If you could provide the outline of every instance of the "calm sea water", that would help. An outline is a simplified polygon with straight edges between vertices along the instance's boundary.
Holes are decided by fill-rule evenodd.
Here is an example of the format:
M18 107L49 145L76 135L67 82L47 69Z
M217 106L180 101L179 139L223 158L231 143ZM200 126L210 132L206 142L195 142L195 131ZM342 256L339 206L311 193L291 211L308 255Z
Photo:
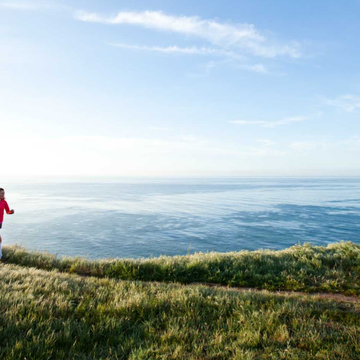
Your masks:
M29 249L46 250L57 255L86 256L90 258L127 257L144 257L214 251L223 252L263 248L282 249L300 242L310 242L317 245L323 245L341 240L350 240L360 244L360 178L246 178L232 179L198 179L124 180L105 182L2 183L10 206L16 210L16 215L5 216L2 233L4 244L19 244Z

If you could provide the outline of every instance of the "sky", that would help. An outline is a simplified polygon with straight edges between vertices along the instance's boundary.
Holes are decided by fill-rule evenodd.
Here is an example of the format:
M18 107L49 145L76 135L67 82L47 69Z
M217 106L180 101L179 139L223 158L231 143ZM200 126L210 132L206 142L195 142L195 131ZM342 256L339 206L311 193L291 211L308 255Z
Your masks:
M360 50L358 38L360 33L360 0L310 0L295 1L285 0L131 0L74 0L70 1L0 0L0 136L1 142L0 177L49 176L191 176L360 176Z

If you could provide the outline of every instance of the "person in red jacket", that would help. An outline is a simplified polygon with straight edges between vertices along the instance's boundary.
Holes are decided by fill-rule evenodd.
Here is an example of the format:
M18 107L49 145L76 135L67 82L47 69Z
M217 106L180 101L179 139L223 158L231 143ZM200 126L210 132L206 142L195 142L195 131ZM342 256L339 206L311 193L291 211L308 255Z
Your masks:
M4 210L5 210L7 214L14 214L14 210L9 208L8 204L5 199L5 192L3 188L0 188L0 228L1 230L4 216ZM2 257L2 248L1 250L2 241L1 234L0 237L0 260Z

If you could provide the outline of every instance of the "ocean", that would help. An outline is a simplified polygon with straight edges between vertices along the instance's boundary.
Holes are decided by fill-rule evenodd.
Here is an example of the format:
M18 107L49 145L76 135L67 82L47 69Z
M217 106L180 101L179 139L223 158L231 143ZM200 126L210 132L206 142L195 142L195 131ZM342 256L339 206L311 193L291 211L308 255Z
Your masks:
M11 208L15 208L15 215L5 217L1 233L4 245L17 244L31 250L47 251L60 256L84 256L91 259L102 258L128 258L151 257L162 255L184 255L199 252L225 252L260 249L283 249L295 244L307 242L317 245L325 245L342 240L360 243L360 178L232 178L180 179L122 179L102 181L49 181L0 183L6 189L6 198Z

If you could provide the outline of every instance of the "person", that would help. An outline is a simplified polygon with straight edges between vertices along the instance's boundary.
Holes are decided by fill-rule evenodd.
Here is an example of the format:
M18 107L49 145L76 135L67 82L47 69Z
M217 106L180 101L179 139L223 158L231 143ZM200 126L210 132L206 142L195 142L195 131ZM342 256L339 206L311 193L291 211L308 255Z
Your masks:
M0 188L0 228L1 230L4 216L4 210L5 210L7 214L14 214L15 211L12 209L11 211L5 199L5 192L3 188ZM1 248L2 242L1 233L0 236L0 260L2 257L2 250Z

